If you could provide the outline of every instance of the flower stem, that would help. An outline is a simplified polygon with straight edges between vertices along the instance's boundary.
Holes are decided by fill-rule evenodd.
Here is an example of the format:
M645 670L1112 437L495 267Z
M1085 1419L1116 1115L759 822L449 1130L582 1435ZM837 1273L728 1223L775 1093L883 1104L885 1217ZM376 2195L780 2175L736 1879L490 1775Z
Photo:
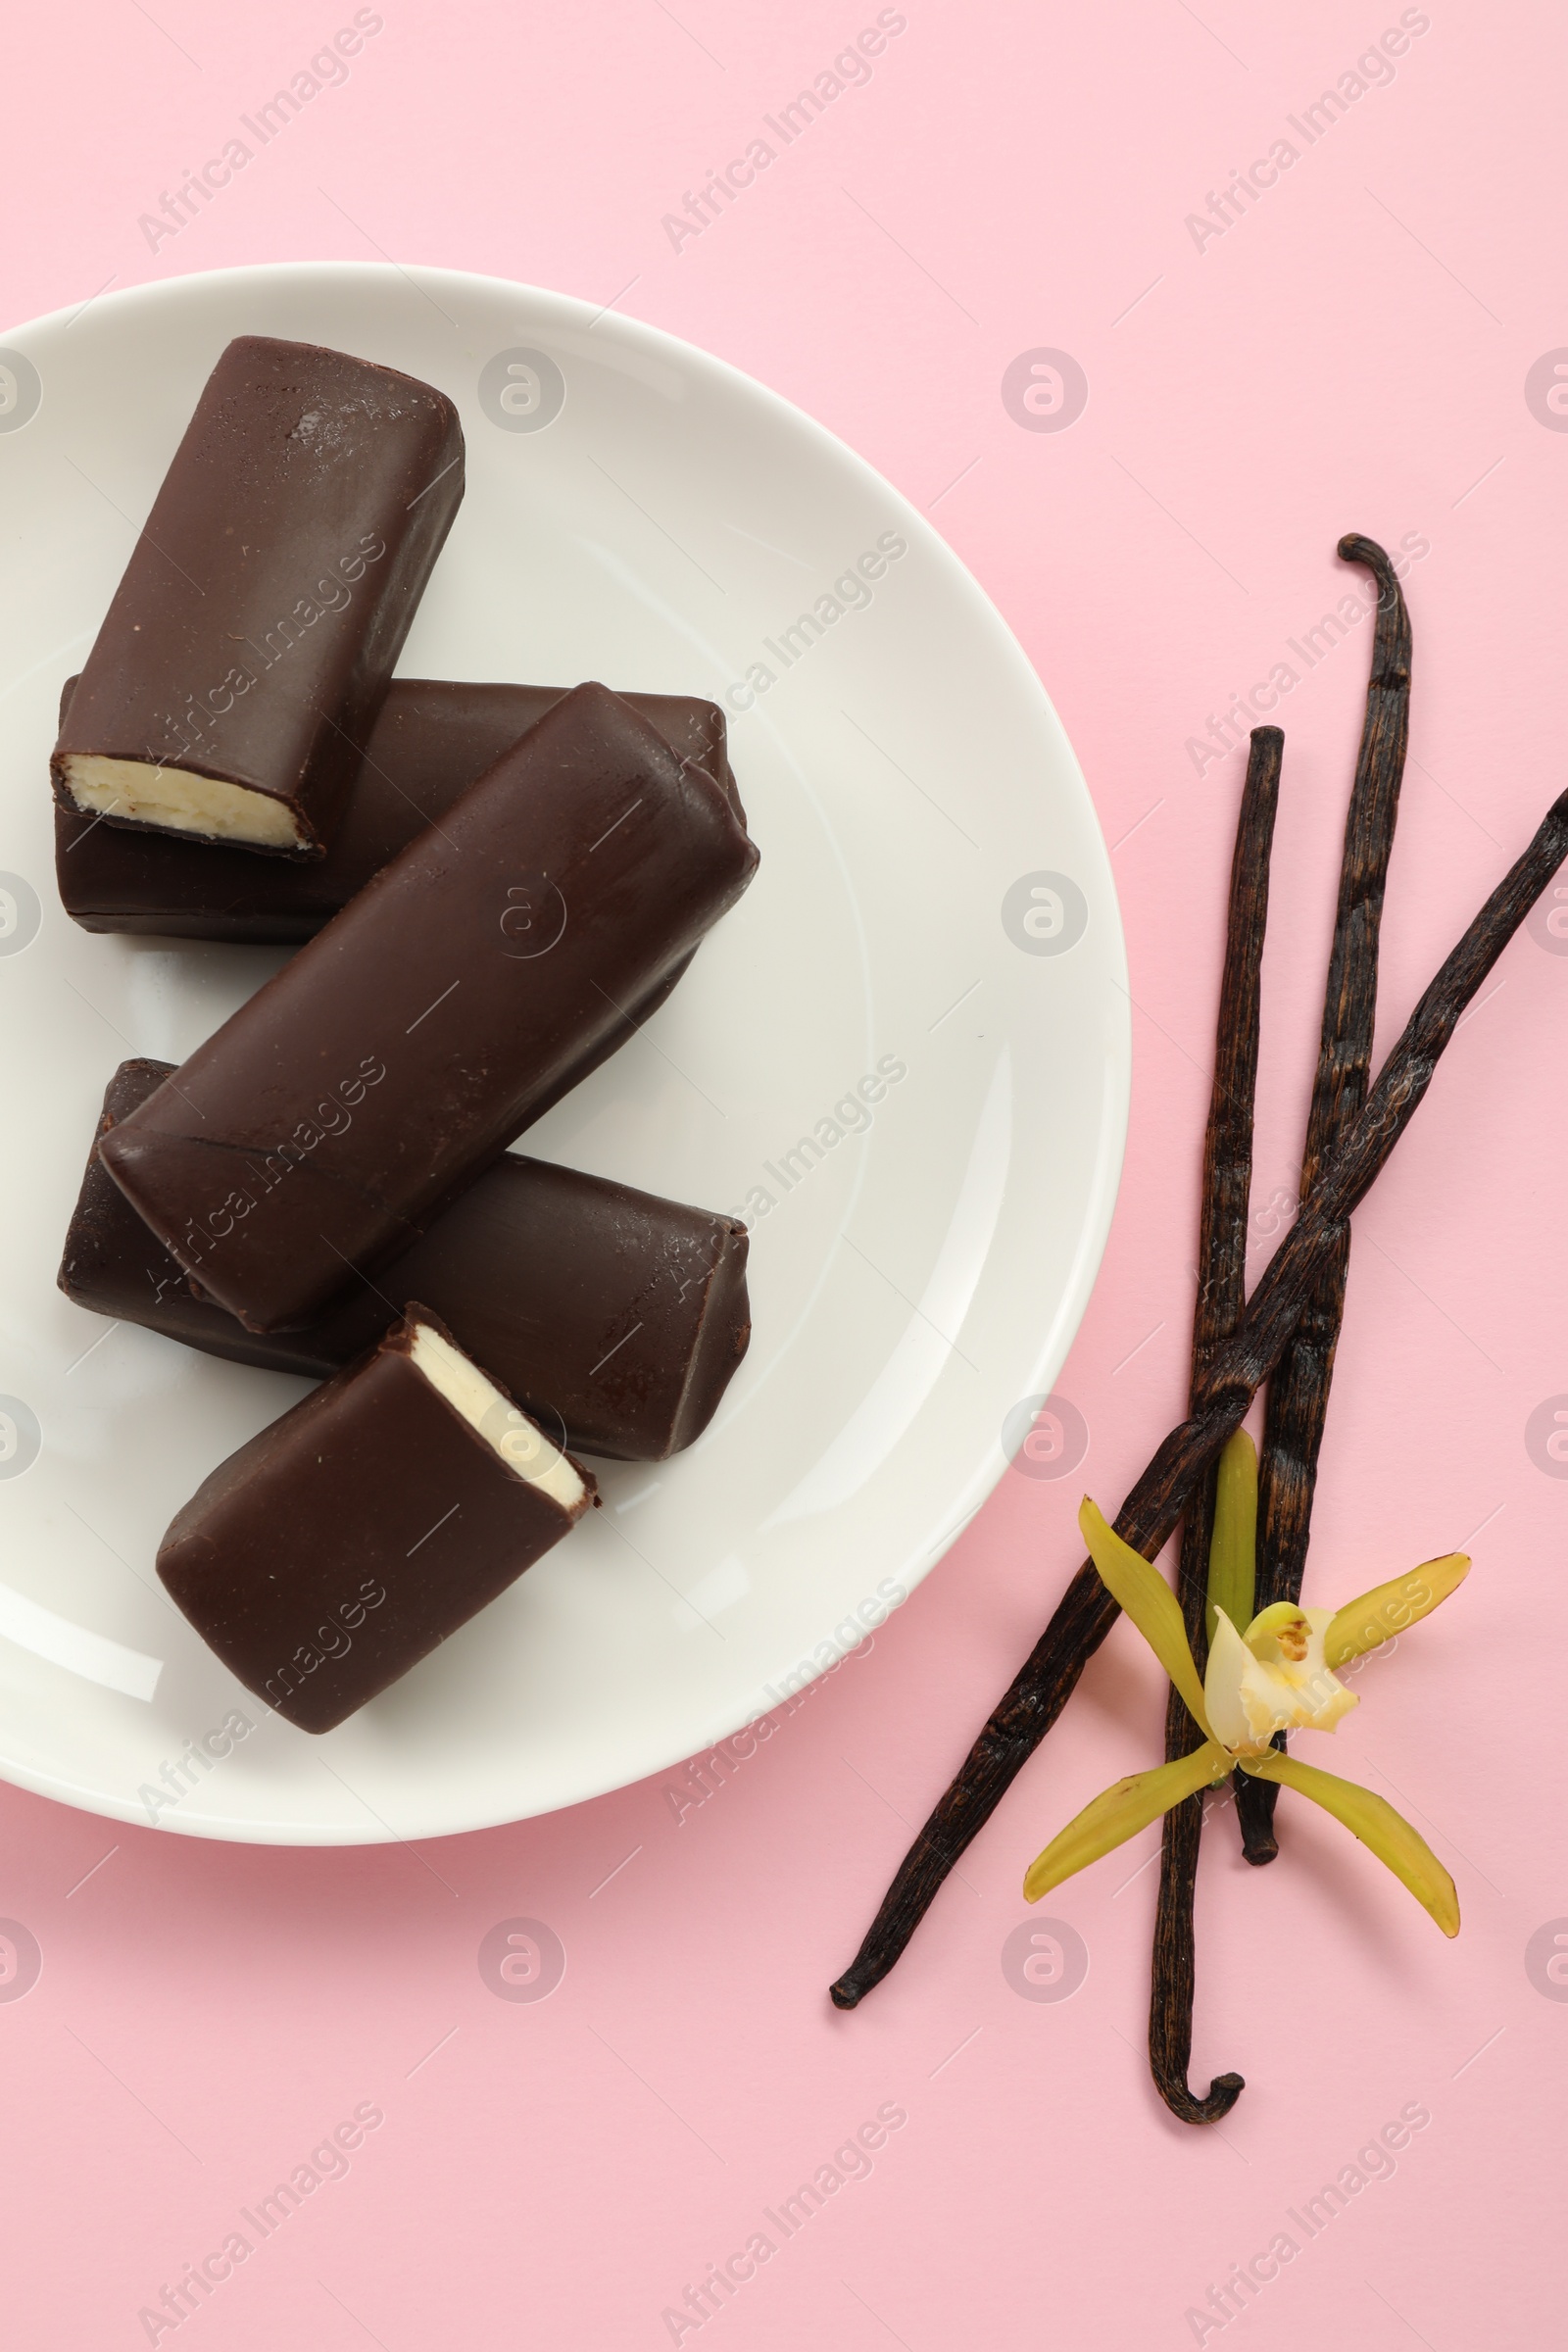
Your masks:
M1250 1437L1242 1429L1228 1442L1217 1466L1213 1531L1209 1550L1205 1627L1206 1641L1212 1643L1216 1611L1222 1609L1238 1632L1245 1633L1256 1611L1255 1583L1257 1458Z

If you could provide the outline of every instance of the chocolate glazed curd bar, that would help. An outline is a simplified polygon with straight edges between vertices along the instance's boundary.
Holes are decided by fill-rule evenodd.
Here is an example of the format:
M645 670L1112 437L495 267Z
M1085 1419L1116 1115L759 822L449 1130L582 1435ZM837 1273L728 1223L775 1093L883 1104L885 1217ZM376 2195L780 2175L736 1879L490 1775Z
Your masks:
M116 1184L208 1297L259 1333L315 1322L356 1270L371 1276L506 1149L573 1069L671 969L748 886L759 856L719 787L604 686L586 684L563 699L443 818L407 848L98 1148Z
M709 1424L750 1342L746 1229L731 1219L555 1165L506 1153L416 1241L368 1282L358 1283L320 1324L293 1333L253 1335L222 1309L194 1296L176 1260L161 1247L103 1169L95 1143L66 1241L59 1286L76 1303L115 1320L134 1322L216 1356L324 1380L361 1355L416 1298L455 1330L522 1407L571 1448L615 1458L659 1460L692 1444ZM134 1059L122 1064L106 1090L98 1140L158 1089L173 1065Z
M393 681L364 743L363 759L331 843L320 858L257 858L251 851L104 822L73 807L56 806L56 878L65 909L86 930L295 946L314 936L376 872L448 808L566 692L565 688L407 679ZM727 760L725 716L715 704L690 696L627 694L622 698L653 724L678 754L705 768L727 793L739 818L745 820ZM70 679L61 698L62 727L78 681Z
M404 373L319 347L247 335L228 344L212 372L135 546L66 713L51 764L57 803L119 826L150 827L291 857L319 857L329 844L416 609L464 493L464 442L455 407L443 394Z
M598 1497L593 1478L548 1439L459 1347L439 1319L417 1304L367 1356L313 1393L219 1466L172 1522L158 1553L158 1576L190 1623L243 1685L302 1731L324 1734L388 1687L483 1608L566 1534Z

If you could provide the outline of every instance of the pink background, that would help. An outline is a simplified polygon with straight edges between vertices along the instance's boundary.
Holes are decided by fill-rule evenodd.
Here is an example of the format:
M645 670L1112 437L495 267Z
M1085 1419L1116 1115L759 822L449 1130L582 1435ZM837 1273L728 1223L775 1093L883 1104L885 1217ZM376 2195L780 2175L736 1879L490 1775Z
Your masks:
M1012 1474L910 1603L695 1808L658 1780L554 1818L416 1849L299 1853L198 1844L0 1790L0 1909L38 1938L42 1977L0 2015L11 2335L38 2352L146 2341L138 2314L364 2101L385 2121L177 2332L196 2346L734 2346L1180 2345L1211 2284L1287 2230L1299 2246L1242 2323L1255 2346L1531 2344L1561 2296L1544 2251L1560 2223L1563 1994L1525 1946L1568 1910L1557 1659L1565 1488L1526 1446L1529 1415L1568 1386L1561 1200L1568 958L1522 935L1456 1042L1406 1144L1361 1214L1307 1596L1338 1600L1397 1567L1468 1543L1477 1570L1442 1617L1368 1668L1333 1762L1404 1802L1456 1875L1466 1926L1451 1947L1344 1833L1286 1797L1281 1864L1249 1872L1222 1818L1204 1845L1196 2078L1235 2066L1250 2085L1220 2131L1177 2127L1150 2089L1143 2049L1153 1834L1050 1898L1089 1949L1088 1980L1061 2003L1020 1998L1000 1965L1027 1859L1091 1792L1156 1758L1160 1694L1149 1656L1123 1625L890 1982L853 2017L825 2001L902 1850L1074 1568L1080 1486L1112 1509L1184 1396L1198 1165L1239 757L1198 762L1188 743L1277 662L1292 663L1257 1158L1258 1249L1294 1186L1369 635L1363 626L1310 669L1286 648L1360 580L1332 554L1347 527L1407 548L1418 671L1412 747L1386 927L1383 1040L1564 779L1563 419L1526 406L1526 371L1563 343L1562 23L1548 8L1404 11L1429 28L1311 146L1287 124L1401 19L1389 0L1281 11L1255 0L1138 0L1112 11L910 0L868 84L848 90L726 215L674 251L661 220L876 17L860 0L799 0L787 10L636 0L582 11L387 0L361 56L201 217L151 252L137 221L351 18L322 0L228 12L163 1L20 13L9 31L7 318L14 322L114 286L251 261L380 257L506 274L622 308L732 360L832 426L935 517L1033 655L1081 756L1114 858L1131 951L1136 1076L1126 1176L1102 1278L1059 1386L1090 1425L1084 1473L1055 1483ZM1007 364L1037 346L1067 350L1088 373L1088 410L1062 433L1021 429L1000 397ZM542 2004L497 1999L475 1962L492 1927L539 1919L564 1943L565 1979ZM907 2118L790 2239L763 2219L885 2107ZM1315 2237L1288 2218L1407 2108L1431 2118ZM1241 220L1199 245L1186 217L1283 136L1299 158ZM700 2328L662 2315L759 2230L778 2250Z

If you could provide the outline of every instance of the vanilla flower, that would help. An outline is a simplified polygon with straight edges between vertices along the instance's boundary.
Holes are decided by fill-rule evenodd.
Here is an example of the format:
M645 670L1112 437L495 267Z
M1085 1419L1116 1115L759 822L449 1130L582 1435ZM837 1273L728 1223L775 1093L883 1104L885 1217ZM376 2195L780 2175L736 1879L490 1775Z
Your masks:
M1456 1589L1471 1565L1464 1554L1446 1555L1373 1590L1336 1612L1279 1602L1252 1616L1241 1632L1217 1596L1221 1590L1237 1602L1236 1526L1246 1520L1255 1490L1255 1457L1249 1440L1239 1433L1222 1463L1210 1588L1211 1639L1206 1676L1200 1681L1176 1596L1155 1569L1121 1540L1087 1496L1079 1516L1091 1555L1107 1589L1148 1641L1204 1738L1191 1754L1119 1782L1085 1808L1035 1860L1025 1878L1024 1893L1032 1902L1190 1796L1224 1780L1237 1768L1295 1789L1337 1817L1396 1874L1449 1937L1459 1931L1458 1901L1450 1876L1414 1829L1379 1795L1273 1748L1274 1734L1298 1728L1330 1732L1357 1701L1334 1670L1419 1620ZM1250 1611L1250 1572L1239 1587Z

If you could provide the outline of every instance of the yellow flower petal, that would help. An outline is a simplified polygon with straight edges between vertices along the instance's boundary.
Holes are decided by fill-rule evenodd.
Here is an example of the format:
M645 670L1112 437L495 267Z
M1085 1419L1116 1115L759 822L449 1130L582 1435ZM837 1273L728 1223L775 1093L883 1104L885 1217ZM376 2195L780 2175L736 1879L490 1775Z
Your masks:
M1337 1818L1399 1879L1449 1938L1457 1935L1460 1923L1457 1895L1450 1876L1416 1831L1396 1811L1373 1791L1271 1749L1260 1756L1240 1758L1243 1770L1296 1789Z
M1233 1752L1266 1745L1275 1726L1271 1708L1261 1724L1255 1723L1248 1700L1250 1680L1257 1666L1224 1608L1217 1609L1204 1681L1205 1707L1213 1739Z
M1257 1508L1257 1455L1253 1441L1245 1430L1237 1430L1225 1446L1218 1468L1214 1521L1208 1560L1206 1627L1209 1642L1214 1639L1216 1608L1225 1610L1235 1628L1248 1625L1254 1611L1255 1535Z
M1039 1855L1026 1873L1023 1887L1025 1898L1035 1902L1066 1879L1119 1845L1187 1797L1225 1779L1232 1767L1230 1756L1211 1740L1190 1755L1118 1782L1092 1801Z
M1078 1520L1092 1558L1107 1590L1144 1636L1204 1735L1211 1737L1201 1686L1186 1635L1181 1609L1167 1583L1152 1566L1119 1538L1091 1499L1085 1496Z
M1428 1562L1366 1592L1338 1611L1330 1623L1326 1642L1326 1662L1331 1669L1382 1643L1431 1612L1460 1585L1471 1565L1468 1555L1453 1553Z

